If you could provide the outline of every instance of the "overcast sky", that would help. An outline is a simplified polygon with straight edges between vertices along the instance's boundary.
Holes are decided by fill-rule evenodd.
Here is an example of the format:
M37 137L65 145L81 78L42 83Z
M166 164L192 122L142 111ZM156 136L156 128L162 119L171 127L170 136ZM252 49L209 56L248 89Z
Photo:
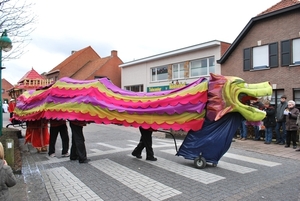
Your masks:
M27 53L17 60L4 61L2 65L6 67L2 72L2 77L6 79L12 84L16 84L22 77L26 73L33 68L39 73L48 72L69 56L72 50L80 50L90 45L101 57L109 56L112 50L117 50L119 58L125 63L134 60L210 41L217 40L232 43L250 20L258 14L281 1L279 0L150 0L71 0L25 0L36 4L33 9L37 18L36 28L30 37L32 40L25 50Z

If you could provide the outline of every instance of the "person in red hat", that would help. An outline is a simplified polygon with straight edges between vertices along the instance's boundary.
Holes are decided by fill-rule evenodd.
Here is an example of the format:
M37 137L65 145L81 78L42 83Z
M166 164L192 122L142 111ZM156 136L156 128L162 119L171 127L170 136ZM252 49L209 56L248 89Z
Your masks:
M16 103L14 99L11 99L8 106L8 111L10 114L10 118L14 117L13 116L13 113L16 106Z

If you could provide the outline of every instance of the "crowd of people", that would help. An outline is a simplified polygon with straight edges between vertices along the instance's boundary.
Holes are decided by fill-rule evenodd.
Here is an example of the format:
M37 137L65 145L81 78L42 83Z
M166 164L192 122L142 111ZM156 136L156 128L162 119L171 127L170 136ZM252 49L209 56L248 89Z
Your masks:
M300 116L299 110L295 107L296 105L294 101L292 100L287 101L287 97L283 94L280 99L280 102L277 106L277 108L273 107L268 100L263 100L262 102L254 100L250 100L249 104L258 108L266 112L266 117L258 124L254 124L245 120L241 124L239 131L239 139L243 141L247 139L248 135L249 126L253 127L254 136L252 140L259 141L263 139L265 145L271 144L275 134L276 141L273 143L280 145L284 145L285 148L289 148L292 142L292 148L300 152L300 148L297 150L297 137L298 131L300 127Z

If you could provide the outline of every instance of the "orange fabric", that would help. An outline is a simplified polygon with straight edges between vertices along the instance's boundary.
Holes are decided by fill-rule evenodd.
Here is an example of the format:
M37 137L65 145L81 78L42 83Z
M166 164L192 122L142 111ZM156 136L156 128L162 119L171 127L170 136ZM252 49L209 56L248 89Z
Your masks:
M9 113L12 113L14 110L16 106L16 103L13 101L11 101L8 106L8 109Z
M27 125L25 140L25 144L27 143L31 143L33 147L38 148L44 147L49 145L49 138L50 136L48 130L48 122L45 120L38 120L36 121L28 121L26 127Z

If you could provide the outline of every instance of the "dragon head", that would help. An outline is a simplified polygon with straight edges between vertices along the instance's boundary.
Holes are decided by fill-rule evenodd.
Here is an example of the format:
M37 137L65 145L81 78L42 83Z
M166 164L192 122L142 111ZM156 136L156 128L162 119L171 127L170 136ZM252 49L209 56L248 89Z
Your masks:
M250 101L255 100L270 99L272 92L272 88L269 82L265 82L252 84L248 84L242 79L237 77L231 76L226 76L211 74L211 78L209 84L208 96L207 113L207 117L211 120L217 120L226 114L230 112L238 112L243 115L244 118L249 121L259 121L265 118L266 113L258 108L250 105Z

